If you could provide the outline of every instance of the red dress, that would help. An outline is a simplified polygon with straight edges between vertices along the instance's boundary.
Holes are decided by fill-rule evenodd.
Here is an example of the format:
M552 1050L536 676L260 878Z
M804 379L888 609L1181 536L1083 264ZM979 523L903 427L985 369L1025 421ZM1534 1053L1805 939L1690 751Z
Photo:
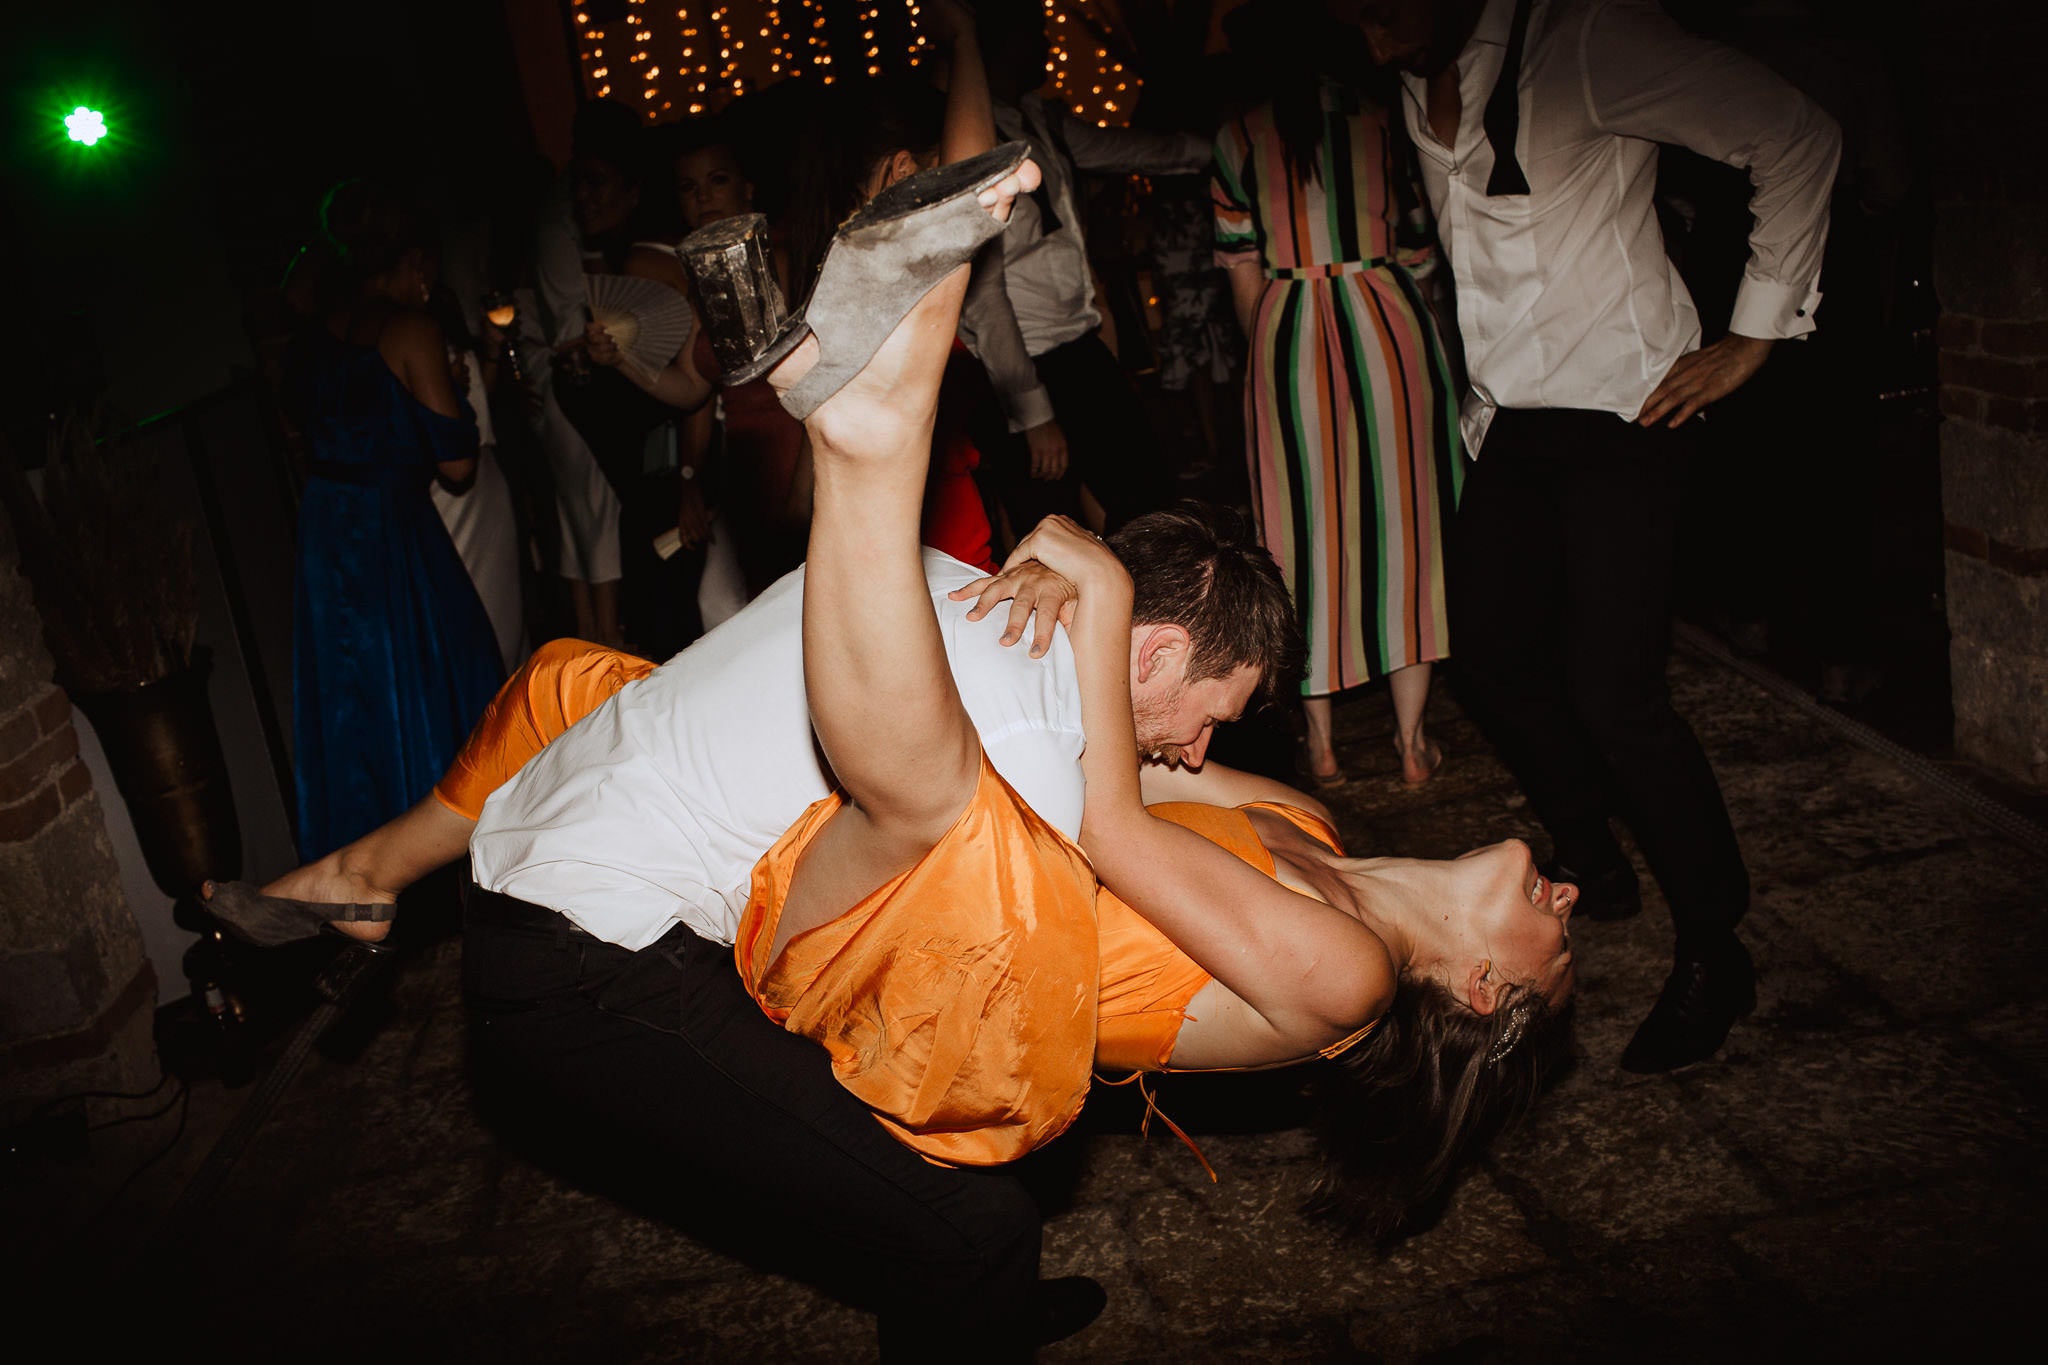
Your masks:
M807 524L791 517L791 498L802 450L803 426L788 414L764 378L723 390L726 460L723 472L726 516L733 531L750 599L803 561L806 549ZM923 543L992 574L999 567L992 558L992 529L973 473L981 458L970 434L971 418L988 383L980 364L956 338L942 382L920 533ZM719 371L706 333L700 328L691 344L698 372L715 381Z
M922 542L992 575L999 567L992 558L992 529L973 473L981 459L970 433L970 419L988 386L985 371L956 337L942 382L922 519Z

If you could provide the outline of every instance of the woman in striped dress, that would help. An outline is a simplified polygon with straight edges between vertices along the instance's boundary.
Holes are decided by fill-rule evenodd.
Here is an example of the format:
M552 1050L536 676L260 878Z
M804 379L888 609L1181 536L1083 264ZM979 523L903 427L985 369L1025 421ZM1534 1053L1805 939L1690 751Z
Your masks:
M1385 675L1391 681L1405 781L1426 782L1442 758L1423 731L1432 662L1447 656L1443 545L1465 474L1452 377L1415 273L1431 263L1426 248L1406 249L1395 240L1404 223L1396 202L1406 148L1397 140L1399 119L1355 89L1305 73L1308 78L1276 84L1277 97L1225 125L1217 138L1214 189L1218 262L1230 273L1238 318L1250 342L1246 410L1253 502L1265 543L1282 567L1308 640L1306 772L1324 786L1343 782L1331 738L1331 695Z

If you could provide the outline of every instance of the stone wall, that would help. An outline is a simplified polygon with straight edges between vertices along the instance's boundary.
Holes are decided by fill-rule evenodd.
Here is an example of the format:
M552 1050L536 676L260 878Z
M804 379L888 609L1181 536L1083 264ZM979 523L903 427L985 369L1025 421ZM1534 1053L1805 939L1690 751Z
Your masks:
M54 670L28 584L19 571L13 525L0 509L0 1078L0 1126L18 1119L46 1098L88 1089L135 1091L148 1088L158 1076L152 1038L157 983L126 900L98 798L79 753L68 697L51 682Z
M1941 349L1942 477L1956 746L1959 753L2036 785L2048 786L2048 167L2048 116L2039 93L2038 55L2048 43L2048 9L2034 0L1977 0L1960 8L1925 6L1930 111L1936 163L1935 285L1943 310L1936 335Z

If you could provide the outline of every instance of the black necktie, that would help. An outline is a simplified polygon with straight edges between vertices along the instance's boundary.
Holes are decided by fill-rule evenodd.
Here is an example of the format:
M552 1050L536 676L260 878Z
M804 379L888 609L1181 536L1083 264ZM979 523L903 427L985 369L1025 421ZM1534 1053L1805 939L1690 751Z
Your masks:
M1519 88L1526 34L1533 0L1518 0L1502 67L1483 113L1483 126L1495 157L1486 192L1489 197L1527 195L1531 190L1516 153L1519 131Z

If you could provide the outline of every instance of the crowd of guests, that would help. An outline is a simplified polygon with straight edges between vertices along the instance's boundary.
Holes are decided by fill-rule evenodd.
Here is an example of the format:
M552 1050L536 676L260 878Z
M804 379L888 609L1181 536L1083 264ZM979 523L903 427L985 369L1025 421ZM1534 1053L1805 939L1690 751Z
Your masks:
M1116 347L1117 324L1084 235L1083 173L1207 176L1211 139L1191 132L1099 128L1034 95L1048 59L1042 16L1032 4L986 4L979 15L950 0L933 7L924 27L942 54L981 20L975 75L966 82L949 59L903 79L771 87L709 115L651 128L637 111L606 101L578 111L570 163L520 212L444 212L439 224L401 188L362 178L338 185L321 204L320 235L296 258L284 288L294 339L272 368L285 418L299 436L306 482L297 621L297 756L301 853L316 859L407 807L475 719L478 677L501 680L536 643L565 634L663 659L720 623L803 560L810 508L809 452L801 429L759 379L730 384L692 310L676 247L688 233L739 215L766 214L781 293L801 302L837 224L873 195L981 133L1031 137L1049 174L979 271L949 366L927 485L926 542L986 570L1045 516L1064 512L1105 533L1178 497L1174 470ZM647 311L683 320L674 354L651 358L631 336L615 336L591 303L605 276L649 282L672 299ZM388 750L364 742L358 719L396 709L412 716ZM447 544L421 516L438 509L476 591L447 576ZM1232 373L1231 346L1203 337L1208 371ZM400 366L383 331L388 325L419 348ZM479 597L496 643L450 624L476 618ZM1204 250L1200 284L1213 304L1224 289ZM358 544L328 544L319 528L347 524ZM419 356L446 354L445 373L421 378Z
M938 386L918 534L973 571L995 572L1047 515L1134 547L1239 426L1250 518L1288 593L1306 667L1277 685L1300 706L1299 775L1318 788L1340 787L1332 698L1386 678L1403 781L1428 783L1445 759L1425 725L1433 666L1455 656L1465 705L1526 790L1553 848L1528 892L1541 907L1611 919L1641 907L1637 875L1610 822L1625 821L1674 913L1673 974L1620 1060L1630 1070L1661 1072L1709 1057L1754 1002L1753 965L1734 928L1748 905L1748 879L1714 774L1662 680L1680 496L1701 412L1741 391L1782 340L1812 331L1841 137L1834 119L1761 63L1687 33L1648 0L1257 0L1228 15L1229 79L1158 83L1178 128L1100 129L1044 99L1045 15L1035 0L930 0L922 20L938 55L916 79L773 86L707 116L650 129L634 110L596 103L578 114L572 161L496 251L442 235L396 190L359 180L336 187L287 293L303 323L280 370L285 410L305 441L294 703L301 853L314 864L420 808L451 850L464 846L482 796L451 825L424 801L529 645L570 633L611 651L594 705L645 672L618 650L660 661L731 619L805 560L826 450L756 339L704 324L682 246L698 230L759 213L760 279L794 306L808 297L841 224L894 185L1014 139L1037 168L976 260ZM1666 244L1655 188L1660 141L1747 171L1755 187L1739 279L1708 333ZM1089 175L1153 186L1150 295L1166 302L1156 330L1127 280L1105 279L1088 233L1122 234L1089 211ZM1186 448L1161 441L1131 371L1142 363L1165 392L1190 394ZM1196 769L1223 700L1189 738L1160 739L1156 752ZM1465 1058L1474 1066L1513 1050L1496 1021ZM592 309L595 295L644 299L639 313ZM1490 957L1470 990L1496 990Z

